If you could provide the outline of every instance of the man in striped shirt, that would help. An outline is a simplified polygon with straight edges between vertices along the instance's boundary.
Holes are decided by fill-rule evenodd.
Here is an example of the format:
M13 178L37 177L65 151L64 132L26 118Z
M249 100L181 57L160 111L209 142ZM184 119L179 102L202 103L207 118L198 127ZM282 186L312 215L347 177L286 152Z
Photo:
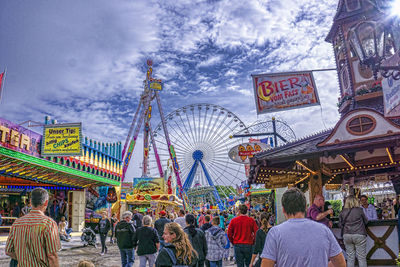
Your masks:
M32 209L30 213L16 220L12 225L7 242L5 251L7 255L18 261L18 267L59 267L59 264L57 252L61 249L57 225L54 220L44 215L46 209L48 204L48 194L46 190L42 188L35 188L31 194L31 201Z

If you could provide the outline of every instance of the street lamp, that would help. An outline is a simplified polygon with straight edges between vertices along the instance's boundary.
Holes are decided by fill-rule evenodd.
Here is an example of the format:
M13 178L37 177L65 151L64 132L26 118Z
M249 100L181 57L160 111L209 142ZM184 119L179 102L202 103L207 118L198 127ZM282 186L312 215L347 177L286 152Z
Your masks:
M395 20L392 20L384 26L381 22L369 21L362 21L349 30L348 39L359 60L361 65L365 65L373 71L375 80L377 79L377 73L380 72L382 76L386 78L390 76L397 80L400 79L400 64L391 65L383 64L388 58L400 52L399 46L400 44L400 28L399 22Z

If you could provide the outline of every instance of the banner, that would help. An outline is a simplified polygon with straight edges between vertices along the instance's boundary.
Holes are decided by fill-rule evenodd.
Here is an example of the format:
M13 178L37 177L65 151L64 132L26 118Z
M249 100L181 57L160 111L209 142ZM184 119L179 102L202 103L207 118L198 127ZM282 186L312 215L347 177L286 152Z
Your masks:
M45 125L44 128L42 147L41 156L82 156L82 146L81 142L82 136L81 127L81 123L75 123L73 124L61 124Z
M285 73L261 74L252 75L253 80L255 101L256 103L257 114L269 113L283 110L299 108L317 105L320 103L315 83L312 72L296 72L290 73Z
M387 78L383 78L382 83L383 99L384 103L384 116L389 118L400 117L400 80L394 80L391 76Z

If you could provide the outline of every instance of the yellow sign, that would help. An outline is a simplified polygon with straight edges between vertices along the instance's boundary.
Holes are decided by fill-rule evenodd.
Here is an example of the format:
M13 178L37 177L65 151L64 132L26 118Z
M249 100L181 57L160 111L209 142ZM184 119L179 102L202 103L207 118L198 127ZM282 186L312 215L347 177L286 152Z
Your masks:
M45 125L42 143L42 147L41 156L82 156L82 147L81 140L82 136L81 127L81 123L76 123L74 124L61 124Z
M151 78L149 82L149 88L153 90L160 91L162 90L162 81L158 79L155 79Z

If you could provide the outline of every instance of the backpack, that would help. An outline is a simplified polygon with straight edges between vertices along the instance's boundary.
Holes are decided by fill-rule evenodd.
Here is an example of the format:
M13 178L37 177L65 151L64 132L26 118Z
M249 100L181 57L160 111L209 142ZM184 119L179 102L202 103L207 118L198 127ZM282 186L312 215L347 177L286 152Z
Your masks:
M227 234L225 233L227 241L227 245L223 248L225 249L229 249L230 247L230 242Z
M172 267L189 267L189 265L177 265L177 261L176 257L174 253L171 248L164 247L164 249L168 254L172 262Z

